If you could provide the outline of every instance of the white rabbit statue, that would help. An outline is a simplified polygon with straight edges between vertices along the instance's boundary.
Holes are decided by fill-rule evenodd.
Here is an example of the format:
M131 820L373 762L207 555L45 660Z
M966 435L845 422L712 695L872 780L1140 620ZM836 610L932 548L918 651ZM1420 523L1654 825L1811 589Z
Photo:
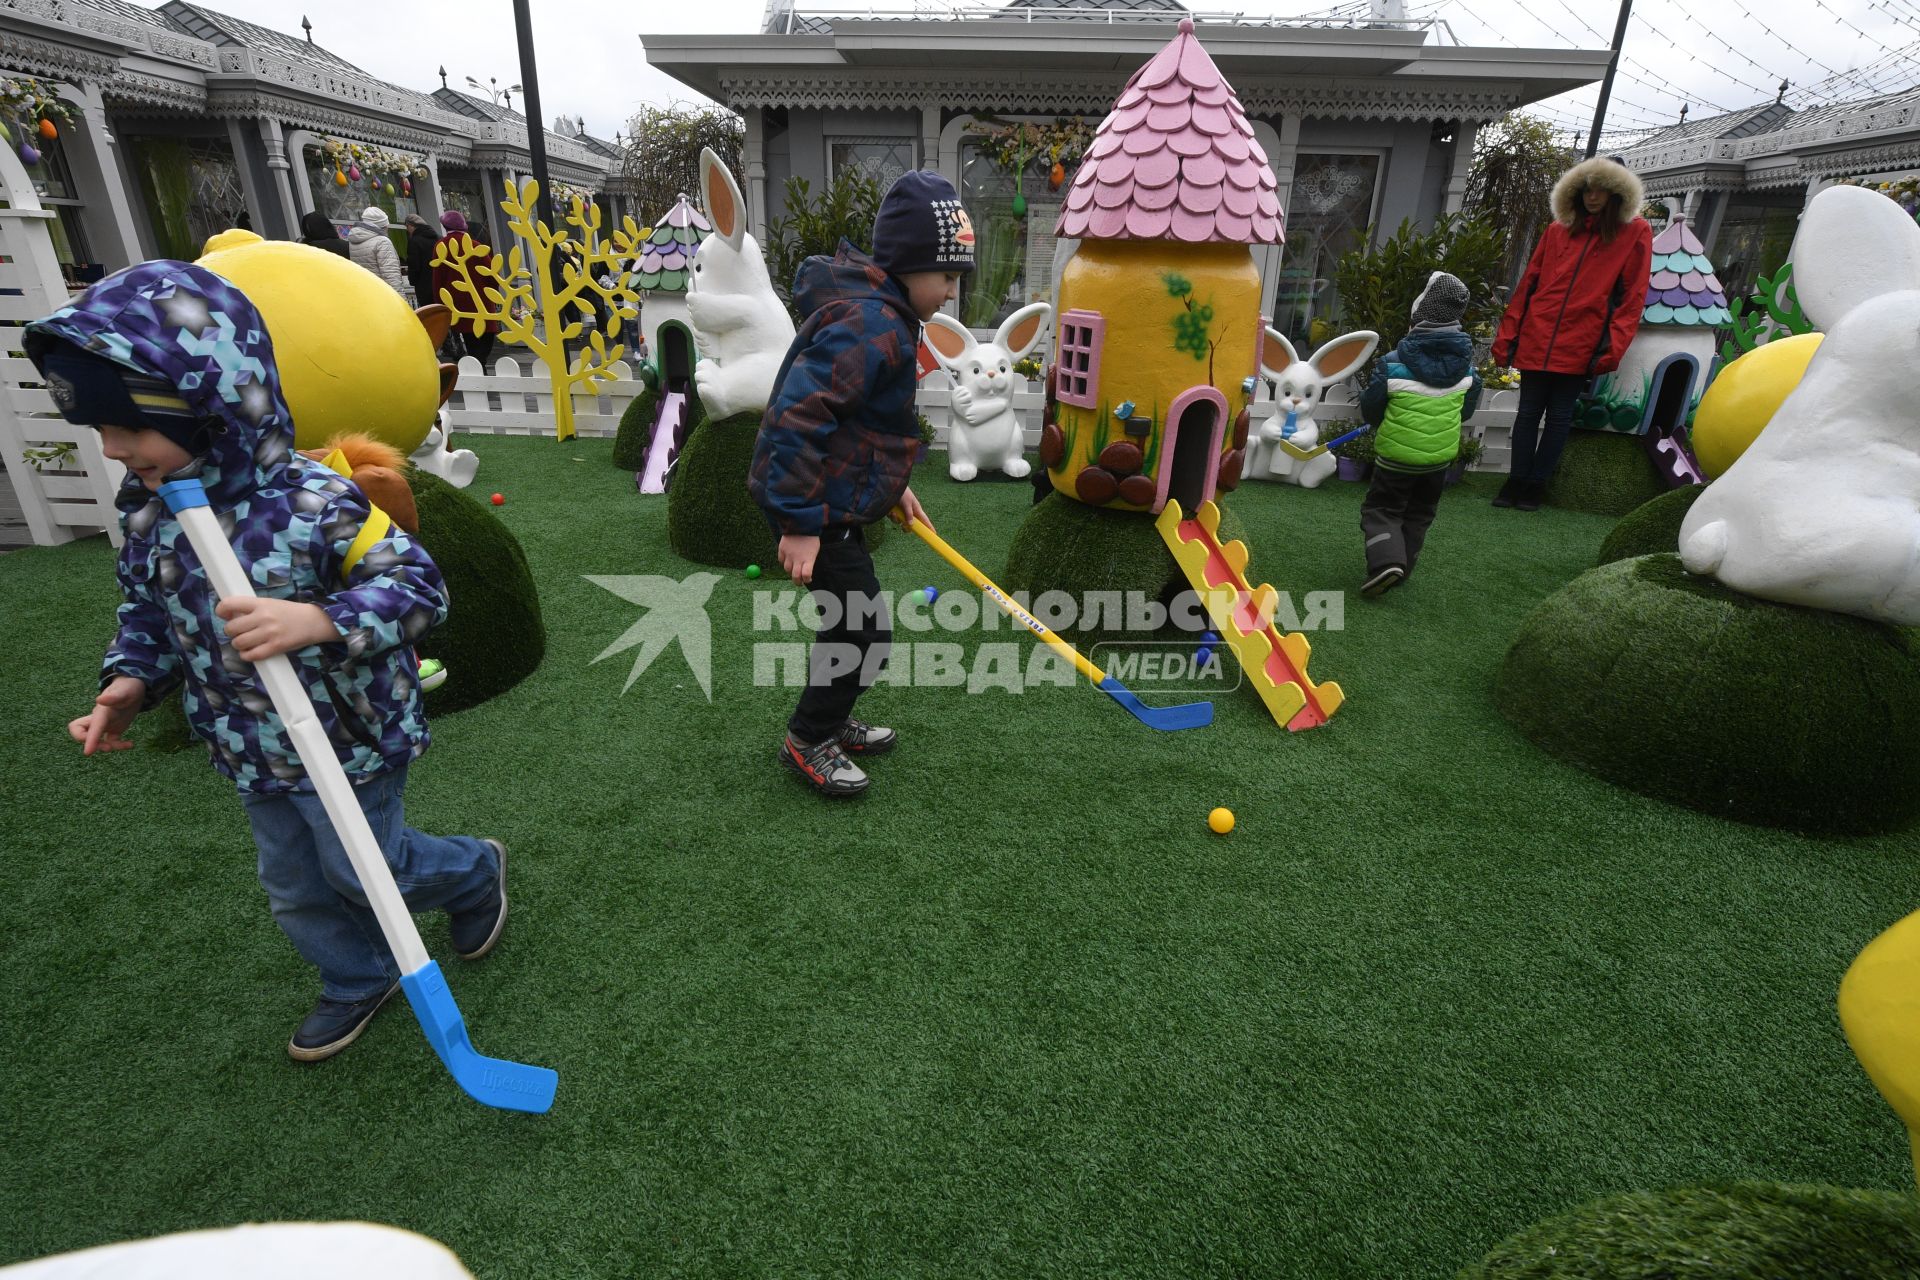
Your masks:
M1261 355L1261 374L1275 384L1275 411L1249 439L1249 454L1243 474L1251 478L1287 480L1306 488L1315 488L1338 468L1334 454L1319 449L1319 429L1314 416L1327 390L1356 373L1372 355L1379 341L1378 333L1361 329L1326 342L1309 360L1302 360L1283 333L1268 327ZM1310 452L1311 457L1298 457L1298 452Z
M1826 335L1801 380L1746 451L1702 493L1683 520L1678 547L1686 568L1753 596L1907 626L1920 625L1920 404L1915 395L1915 370L1920 367L1920 227L1895 201L1863 187L1837 186L1818 193L1803 215L1791 255L1794 287L1805 313Z
M686 290L686 303L700 357L693 371L702 406L710 420L718 421L742 412L764 410L772 395L776 375L796 332L793 323L774 291L761 248L745 228L745 205L733 176L711 149L703 149L700 159L701 196L713 229L696 251Z
M980 344L966 327L942 312L934 315L924 331L927 345L952 381L948 447L950 478L962 482L973 480L982 469L998 469L1014 479L1028 476L1031 465L1024 459L1024 431L1012 405L1015 386L1023 382L1012 370L1013 363L1036 347L1052 316L1052 305L1039 301L1017 310L1000 326L991 343Z
M470 449L452 450L448 447L445 427L445 408L437 413L428 434L409 459L413 467L436 475L456 488L466 488L477 475L478 458Z

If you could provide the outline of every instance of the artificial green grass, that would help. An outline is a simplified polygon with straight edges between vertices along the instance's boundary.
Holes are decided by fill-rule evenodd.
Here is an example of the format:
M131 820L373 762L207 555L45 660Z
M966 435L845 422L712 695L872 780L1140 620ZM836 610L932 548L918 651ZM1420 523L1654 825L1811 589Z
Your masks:
M1529 1228L1497 1247L1479 1264L1462 1270L1458 1280L1671 1280L1684 1276L1712 1277L1716 1280L1909 1280L1920 1273L1920 1201L1911 1193L1742 1182L1724 1185L1614 1195Z
M654 417L658 407L658 392L651 388L643 388L628 404L621 416L612 448L612 465L621 471L636 472L643 470Z
M1564 510L1620 517L1667 490L1667 485L1657 473L1639 437L1608 431L1577 429L1571 430L1558 466L1547 490L1546 501Z
M1920 818L1920 633L1842 615L1768 602L1686 573L1671 551L1595 567L1544 602L1525 623L1500 670L1497 699L1506 718L1545 750L1624 786L1730 818L1815 832L1858 834L1903 830Z
M1635 508L1621 519L1607 535L1596 558L1596 564L1603 565L1618 560L1676 551L1680 529L1691 506L1705 490L1705 485L1687 485L1661 494Z
M538 667L547 646L538 592L523 550L502 516L505 508L486 505L434 475L411 467L406 473L419 513L419 540L441 569L449 601L448 618L415 646L421 658L438 658L447 665L447 682L424 695L429 718L475 706L514 686Z
M672 473L666 499L668 536L673 553L694 562L729 569L743 569L756 564L766 571L777 566L776 542L769 524L746 487L760 423L760 414L746 411L718 421L702 420L690 433Z
M634 650L594 662L643 612L586 577L712 572L666 551L666 509L609 466L610 441L469 437L540 585L547 660L507 694L434 725L434 747L412 767L408 819L422 829L500 835L514 850L513 914L500 949L478 965L454 960L440 919L421 918L479 1049L559 1069L556 1109L541 1119L485 1111L453 1087L400 1003L339 1059L303 1068L282 1051L315 987L266 911L242 809L199 751L80 758L64 727L90 700L116 597L104 540L0 556L0 790L0 1204L0 1261L185 1228L263 1219L369 1217L444 1239L478 1276L809 1275L1444 1277L1528 1224L1613 1191L1742 1178L1894 1188L1913 1185L1906 1135L1847 1052L1832 1011L1839 978L1864 943L1914 905L1912 838L1824 841L1735 825L1638 796L1555 762L1503 725L1490 700L1494 669L1530 609L1589 565L1606 519L1490 509L1491 476L1449 491L1414 578L1377 602L1359 600L1361 485L1246 486L1234 496L1260 578L1292 592L1346 587L1346 630L1314 633L1314 676L1341 682L1350 701L1326 728L1289 736L1246 690L1218 696L1213 726L1159 735L1089 689L876 688L860 713L904 734L864 800L836 807L807 794L772 758L795 693L753 683L753 596L789 586L722 573L712 584L712 701L673 645L625 691ZM943 536L983 567L999 564L1030 502L1027 485L953 485L937 453L914 480ZM889 589L961 583L917 538L892 537L876 559ZM1205 829L1215 804L1239 817L1228 838ZM972 654L1010 631L952 636Z

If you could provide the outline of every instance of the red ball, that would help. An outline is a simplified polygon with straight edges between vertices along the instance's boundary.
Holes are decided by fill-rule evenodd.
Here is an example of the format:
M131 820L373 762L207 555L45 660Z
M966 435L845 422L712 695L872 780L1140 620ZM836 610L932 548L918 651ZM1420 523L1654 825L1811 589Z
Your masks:
M491 497L492 504L498 506L504 504L505 500L503 494L495 492Z

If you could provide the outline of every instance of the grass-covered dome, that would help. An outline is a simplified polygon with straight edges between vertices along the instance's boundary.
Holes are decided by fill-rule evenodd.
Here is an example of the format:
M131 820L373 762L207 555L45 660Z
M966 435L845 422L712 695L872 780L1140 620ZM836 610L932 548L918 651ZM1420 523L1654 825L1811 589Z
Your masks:
M1693 1276L1714 1280L1909 1280L1920 1273L1920 1199L1910 1192L1739 1182L1613 1195L1524 1229L1460 1272L1457 1280L1671 1280Z
M771 573L777 571L776 539L762 511L747 491L747 480L762 415L755 410L716 421L701 421L690 433L681 452L668 489L667 531L673 552L686 559L723 568L742 569L754 563Z
M619 421L612 453L612 463L618 470L637 472L643 470L654 417L658 407L658 392L651 388L645 388L629 402Z
M1920 815L1920 633L1845 616L1764 601L1685 573L1675 553L1621 560L1589 571L1544 601L1525 622L1499 672L1495 696L1501 714L1534 743L1557 757L1621 786L1732 819L1817 833L1862 834L1902 830Z
M1655 469L1639 436L1574 428L1570 433L1558 466L1546 494L1546 501L1553 507L1602 515L1623 516L1667 490L1667 485Z
M479 704L513 687L538 667L545 653L546 635L539 599L525 553L511 531L490 509L438 477L413 467L405 471L419 512L419 540L440 569L451 599L448 619L416 645L421 658L439 658L449 670L446 684L424 695L429 716L456 711Z
M1603 565L1617 560L1676 551L1680 528L1689 509L1705 489L1705 485L1691 485L1671 490L1640 505L1619 520L1603 541L1595 563Z

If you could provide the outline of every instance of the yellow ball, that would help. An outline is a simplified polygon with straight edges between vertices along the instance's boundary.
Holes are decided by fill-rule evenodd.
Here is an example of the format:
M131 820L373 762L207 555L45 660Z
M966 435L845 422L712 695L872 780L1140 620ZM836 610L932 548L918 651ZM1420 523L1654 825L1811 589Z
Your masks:
M1691 436L1694 452L1709 479L1718 478L1746 451L1782 403L1798 385L1824 336L1815 332L1771 341L1723 366L1697 406Z
M263 240L249 231L229 230L212 238L199 264L235 285L261 313L270 336L284 393L295 422L297 448L316 448L338 432L364 432L410 454L425 440L440 402L438 359L423 324L400 296L373 273L340 256L300 243Z
M1208 819L1208 825L1214 833L1223 835L1232 831L1235 825L1235 817L1231 810L1224 807L1217 807L1210 812Z

